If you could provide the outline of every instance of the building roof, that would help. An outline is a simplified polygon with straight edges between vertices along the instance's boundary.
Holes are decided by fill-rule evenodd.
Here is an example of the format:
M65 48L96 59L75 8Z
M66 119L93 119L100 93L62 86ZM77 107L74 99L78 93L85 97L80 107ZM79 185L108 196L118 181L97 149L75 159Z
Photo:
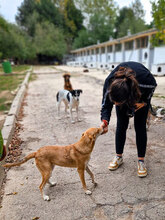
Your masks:
M102 43L96 44L81 48L76 49L71 51L71 53L78 53L80 52L89 50L98 48L112 45L117 44L118 44L129 41L134 40L138 38L149 36L150 36L156 33L158 31L154 28L152 29L151 29L141 32L131 35L128 35L121 38L115 39L111 39L108 41Z

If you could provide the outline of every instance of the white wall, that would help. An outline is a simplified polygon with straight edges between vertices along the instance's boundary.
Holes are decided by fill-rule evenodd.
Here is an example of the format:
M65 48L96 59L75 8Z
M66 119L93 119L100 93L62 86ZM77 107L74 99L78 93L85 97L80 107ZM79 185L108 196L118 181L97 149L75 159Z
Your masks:
M151 68L151 71L153 74L154 75L162 76L165 75L165 64L153 64Z
M115 52L115 62L120 62L118 63L123 62L122 58L123 60L122 53L123 52Z
M101 55L102 59L101 57L101 62L104 63L106 63L106 54L105 53Z
M125 51L125 61L134 61L138 62L138 50L129 50Z
M165 46L161 47L155 47L154 50L154 58L153 63L156 64L160 64L164 63L165 65Z

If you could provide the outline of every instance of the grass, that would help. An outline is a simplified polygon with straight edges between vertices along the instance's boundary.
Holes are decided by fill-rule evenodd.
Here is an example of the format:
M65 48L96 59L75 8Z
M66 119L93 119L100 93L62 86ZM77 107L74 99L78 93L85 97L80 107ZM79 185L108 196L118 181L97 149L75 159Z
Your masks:
M8 104L5 103L14 99L14 95L11 94L11 91L15 90L23 81L25 77L26 71L26 70L30 68L31 67L26 65L22 65L20 66L16 66L12 67L12 74L0 74L0 113L4 112L5 111L10 109L10 105ZM1 67L0 68L0 73L4 72L3 71Z
M12 91L12 90L16 89L18 85L22 82L25 76L25 74L20 74L22 75L7 75L9 76L5 75L0 75L0 92L6 90Z
M5 105L5 103L7 100L7 98L3 98L5 97L1 98L0 99L0 111L2 111L9 110L9 106Z
M165 96L160 95L159 93L156 93L152 96L157 98L161 98L165 99Z
M15 73L19 73L24 72L30 68L30 66L26 65L19 65L17 66L12 66L11 69L12 67L12 72ZM4 73L3 69L4 68L0 67L0 73ZM6 75L7 75L7 74L6 73Z

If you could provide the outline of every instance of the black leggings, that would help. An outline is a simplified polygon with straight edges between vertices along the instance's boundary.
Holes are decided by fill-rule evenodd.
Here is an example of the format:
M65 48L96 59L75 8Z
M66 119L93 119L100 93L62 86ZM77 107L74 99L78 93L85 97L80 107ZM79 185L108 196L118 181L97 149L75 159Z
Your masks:
M146 124L147 117L149 108L150 102L148 102L147 106L144 107L135 112L134 121L134 126L136 134L136 143L137 147L138 157L145 157L147 141L147 137ZM116 143L116 152L117 154L121 154L123 153L126 137L126 133L128 126L129 122L129 118L127 115L127 110L128 110L127 106L116 106L117 121L116 136L115 135Z

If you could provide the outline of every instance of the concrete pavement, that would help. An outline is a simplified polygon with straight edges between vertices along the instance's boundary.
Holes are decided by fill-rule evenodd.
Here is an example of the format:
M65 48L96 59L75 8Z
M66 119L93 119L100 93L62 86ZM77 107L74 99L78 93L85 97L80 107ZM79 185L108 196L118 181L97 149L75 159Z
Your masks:
M109 171L107 167L115 152L114 145L114 139L116 119L114 110L113 112L108 134L98 137L90 162L90 167L94 174L98 186L94 188L87 174L86 176L88 186L93 192L91 196L85 195L82 189L80 181L76 169L56 167L53 173L53 178L57 183L56 187L47 188L51 199L51 202L46 202L41 199L40 193L38 187L41 181L41 176L35 165L34 160L29 161L20 167L14 167L7 172L7 177L4 191L4 195L0 210L0 219L5 220L26 220L30 219L51 220L105 220L133 220L131 219L140 220L164 220L165 218L165 180L164 143L165 139L164 135L165 123L161 121L155 124L153 123L148 134L148 145L146 161L149 175L143 179L137 178L137 167L135 138L134 129L128 129L127 139L124 156L124 163L121 168L113 172ZM100 107L102 92L102 85L107 73L93 71L93 77L90 73L83 73L83 70L66 67L57 67L53 70L48 68L33 69L38 76L35 81L30 82L24 108L24 116L22 120L23 129L20 133L20 138L25 142L21 145L22 153L22 157L44 145L55 144L65 145L76 142L87 128L100 125ZM80 88L84 91L80 98L80 110L82 122L71 124L69 118L65 118L61 120L57 120L57 111L55 98L57 91L63 87L63 81L62 74L64 70L72 73L71 82L74 88Z

